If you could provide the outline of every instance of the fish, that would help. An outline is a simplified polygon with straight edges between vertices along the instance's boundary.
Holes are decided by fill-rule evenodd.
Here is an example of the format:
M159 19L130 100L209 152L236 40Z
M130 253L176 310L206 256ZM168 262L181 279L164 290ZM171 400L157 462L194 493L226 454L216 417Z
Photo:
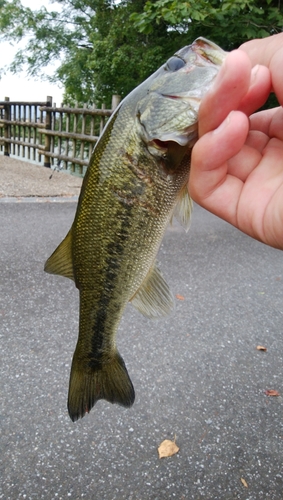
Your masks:
M173 296L156 263L156 258L165 230L174 215L186 229L190 226L191 202L187 188L190 166L191 150L198 137L198 112L201 100L212 84L226 56L226 52L205 38L198 38L191 44L178 51L154 73L124 98L109 119L93 151L83 182L73 223L65 238L45 263L45 272L64 276L74 281L80 295L79 333L71 367L68 398L68 410L71 420L76 421L90 411L97 401L101 399L127 407L134 403L135 391L123 359L116 347L117 329L128 301L144 315L150 318L156 318L168 315L174 307Z

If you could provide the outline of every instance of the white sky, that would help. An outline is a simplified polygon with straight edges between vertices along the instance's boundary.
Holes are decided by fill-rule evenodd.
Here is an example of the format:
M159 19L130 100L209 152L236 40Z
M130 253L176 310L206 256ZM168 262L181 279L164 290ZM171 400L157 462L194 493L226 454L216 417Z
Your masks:
M58 85L50 84L49 82L32 79L23 72L14 75L8 72L0 79L0 101L3 100L6 96L10 98L10 100L33 101L45 101L47 96L53 96L53 103L57 103L57 106L61 104L63 91ZM17 50L16 44L14 47L7 43L2 42L0 45L0 51L1 55L0 62L0 67L2 68L8 64L12 59ZM37 10L43 5L51 7L54 10L56 10L56 4L50 4L48 0L22 0L23 5L32 9Z

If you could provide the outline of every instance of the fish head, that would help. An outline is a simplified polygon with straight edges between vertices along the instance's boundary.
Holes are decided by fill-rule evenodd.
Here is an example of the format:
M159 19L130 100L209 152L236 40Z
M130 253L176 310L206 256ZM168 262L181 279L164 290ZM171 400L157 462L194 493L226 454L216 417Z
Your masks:
M143 97L138 100L136 111L137 126L141 138L151 155L166 160L173 169L188 149L192 148L197 139L198 119L198 113L201 100L212 84L227 54L215 44L203 38L198 38L192 44L181 49L150 77L142 85Z

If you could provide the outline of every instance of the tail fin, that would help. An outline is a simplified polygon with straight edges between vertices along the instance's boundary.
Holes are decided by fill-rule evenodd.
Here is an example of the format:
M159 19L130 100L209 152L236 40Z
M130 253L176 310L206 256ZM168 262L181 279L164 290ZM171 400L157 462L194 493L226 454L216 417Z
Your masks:
M107 362L97 364L94 368L85 370L76 362L75 353L72 364L69 387L68 404L68 411L71 419L75 421L84 416L87 411L88 413L99 399L104 399L112 403L116 403L129 408L134 403L135 395L134 388L130 379L124 362L120 354L116 351L115 355Z

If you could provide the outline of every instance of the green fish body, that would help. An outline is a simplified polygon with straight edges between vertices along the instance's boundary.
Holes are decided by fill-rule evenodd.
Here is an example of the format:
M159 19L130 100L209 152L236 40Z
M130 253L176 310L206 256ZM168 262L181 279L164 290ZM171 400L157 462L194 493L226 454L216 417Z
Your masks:
M155 73L128 95L113 114L95 148L87 171L85 175L74 221L67 236L47 261L45 267L46 272L63 275L74 280L80 294L80 309L79 336L72 363L69 388L68 409L71 419L75 421L91 409L98 399L102 399L128 407L133 404L135 395L133 387L123 360L117 350L115 341L116 333L123 311L129 301L141 312L149 317L158 317L168 314L173 306L173 297L154 261L167 225L173 214L177 214L184 226L188 226L191 205L187 189L191 149L197 137L197 115L201 98L210 86L226 55L220 48L204 39L198 39L190 46L183 48Z

